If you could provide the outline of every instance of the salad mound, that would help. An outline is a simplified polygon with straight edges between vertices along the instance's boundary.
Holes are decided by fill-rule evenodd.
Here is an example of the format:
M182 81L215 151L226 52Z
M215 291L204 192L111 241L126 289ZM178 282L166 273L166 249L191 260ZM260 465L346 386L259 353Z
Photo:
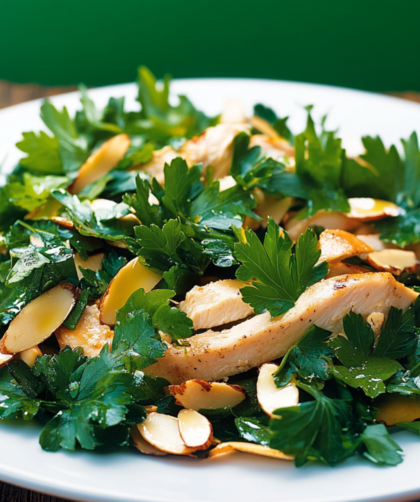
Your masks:
M175 106L170 99L170 77L159 83L148 69L139 68L137 110L126 111L123 98L110 98L106 108L99 110L81 85L81 109L72 117L65 108L59 110L48 100L41 105L41 117L48 132L25 132L17 147L25 154L0 190L0 418L35 420L41 424L40 445L46 451L135 446L143 455L184 455L205 459L236 451L294 461L297 467L315 460L333 466L350 456L361 455L375 464L398 465L403 452L391 434L401 428L420 435L420 260L420 151L416 132L402 142L402 154L394 145L387 149L379 137L363 137L365 152L355 159L347 156L336 131L328 131L325 118L315 125L309 106L305 131L294 136L284 119L268 106L257 104L250 117L236 100L230 101L220 115L208 117L182 95Z

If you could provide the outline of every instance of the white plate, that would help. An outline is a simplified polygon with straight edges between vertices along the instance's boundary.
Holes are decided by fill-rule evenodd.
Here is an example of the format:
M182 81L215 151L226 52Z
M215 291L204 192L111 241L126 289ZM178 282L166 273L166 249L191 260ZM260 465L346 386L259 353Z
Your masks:
M353 458L333 469L320 465L310 465L296 470L291 463L237 453L211 460L196 460L188 458L168 457L155 458L143 456L127 449L116 453L102 454L87 452L69 452L47 453L42 451L38 444L39 427L13 421L0 423L0 479L9 482L62 497L86 501L117 502L135 501L142 502L254 502L365 502L406 501L420 496L420 479L418 473L418 464L420 457L420 439L405 432L399 432L392 437L404 448L405 460L399 466L391 468L377 467L359 458ZM198 107L210 114L218 113L227 99L234 97L242 100L250 113L253 103L261 102L274 108L280 116L291 115L290 123L293 130L301 132L305 121L304 105L315 104L315 118L329 113L328 125L334 128L339 127L346 148L353 152L360 150L360 136L380 134L387 145L409 135L414 130L420 131L420 105L382 96L325 86L258 80L195 80L181 80L174 82L173 90L177 93L187 94ZM4 159L4 169L10 169L21 155L13 145L20 139L21 132L42 129L42 124L39 118L39 106L42 101L37 100L0 111L0 164ZM135 86L130 84L91 90L91 97L102 107L110 96L127 96L127 106L135 107ZM72 113L78 106L77 92L51 98L56 106L66 105Z

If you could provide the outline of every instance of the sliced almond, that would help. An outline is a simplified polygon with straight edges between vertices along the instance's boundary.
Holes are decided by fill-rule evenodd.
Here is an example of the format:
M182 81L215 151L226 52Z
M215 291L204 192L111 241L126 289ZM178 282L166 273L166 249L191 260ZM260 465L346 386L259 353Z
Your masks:
M141 435L145 440L156 448L164 452L179 455L190 455L194 450L186 446L180 434L178 419L168 415L153 412L148 414L146 420L137 426Z
M31 245L32 245L39 248L43 248L45 245L41 238L33 234L31 234L30 237L30 241Z
M50 196L44 204L37 208L31 211L26 215L24 219L28 219L36 221L42 219L50 219L58 215L61 205L61 203L51 196Z
M98 253L94 255L90 256L85 260L77 253L74 256L74 260L76 268L77 273L79 280L84 276L80 268L81 267L88 270L97 271L102 269L102 262L105 256L104 253Z
M143 406L145 409L147 413L157 412L158 411L158 407L154 405L147 405Z
M293 199L289 197L284 198L280 199L277 197L265 196L264 200L258 204L255 212L264 220L260 222L262 227L266 229L268 222L269 218L271 218L279 224L280 224L290 207L292 203Z
M142 288L147 292L154 288L163 277L153 272L149 269L145 267L139 262L138 258L135 258L119 270L117 274L110 283L108 288L101 300L100 307L100 321L111 326L115 324L116 320L116 311L123 307L132 293Z
M166 453L156 448L145 440L140 433L136 425L130 429L130 434L133 441L133 445L142 453L147 455L160 456L165 456Z
M280 162L284 161L284 157L294 157L294 147L290 145L288 141L280 137L276 132L276 137L272 136L268 134L255 134L251 136L249 147L259 146L261 149L261 153L268 157ZM268 128L265 132L269 132ZM271 126L267 123L270 128ZM258 127L259 131L261 129ZM259 119L260 121L263 119Z
M350 275L355 274L368 273L369 270L358 266L343 262L338 262L334 263L329 263L329 272L326 277L326 279L343 275Z
M385 250L372 252L367 255L366 259L369 264L378 270L391 273L395 275L400 275L403 271L412 272L416 270L419 266L416 255L413 251L397 249L387 249Z
M43 355L40 349L36 346L21 352L17 355L17 357L25 362L28 366L32 368L35 364L38 357L42 357Z
M218 445L213 449L209 453L209 457L214 457L235 451L239 451L283 460L293 461L294 458L279 451L271 448L267 446L260 445L252 443L240 442L226 442Z
M219 179L219 191L221 192L225 190L229 189L235 186L236 185L236 181L235 180L232 176L229 175Z
M25 306L22 310L10 324L8 329L0 342L0 351L6 354L15 354L31 348L39 344L51 335L64 321L74 306L76 301L76 289L71 283L62 283L43 294Z
M279 388L278 389L275 383L273 374L278 369L278 365L271 363L265 363L260 368L257 383L257 398L260 405L264 412L271 417L277 416L273 412L278 409L297 405L299 402L299 390L293 381L283 387Z
M358 238L364 242L368 245L374 250L372 251L381 251L385 249L398 249L398 247L394 245L387 243L384 242L380 240L380 234L378 233L376 234L372 234L358 235Z
M411 422L420 419L420 402L398 394L387 394L379 397L374 403L374 407L379 408L379 413L376 420L383 423L388 426L392 426L402 422Z
M386 217L397 217L400 213L398 206L390 201L387 201L369 198L350 198L348 201L351 209L347 216L350 218L357 219L360 221L373 221L385 218Z
M201 380L189 380L179 385L173 385L169 386L170 393L175 397L177 404L185 408L197 411L205 409L215 409L227 407L234 407L245 399L246 395L244 389L239 386L216 382L211 383Z
M384 314L380 312L372 312L367 318L366 320L371 326L375 336L377 338L380 334L381 329L384 322L384 318L385 318Z
M58 225L68 229L74 229L74 225L72 221L66 218L58 216L55 216L51 218L52 221L58 224Z
M122 160L130 145L130 137L126 134L120 134L111 138L102 144L99 149L94 152L79 169L77 177L70 188L71 193L77 194L84 188L91 183L100 179L115 167Z
M348 258L373 251L371 247L354 235L342 230L324 230L319 237L319 246L321 250L321 254L318 263L323 262L329 263L334 262L341 261Z
M182 409L178 415L178 422L180 434L186 446L193 448L196 450L204 450L211 446L212 442L212 425L206 417L194 410L190 409Z
M4 354L0 353L0 367L1 367L9 362L15 356L13 355Z
M334 212L318 211L315 215L309 218L303 219L292 218L286 223L284 227L293 241L296 241L302 233L304 233L307 228L317 226L327 229L338 229L348 231L355 229L360 224L360 220L349 218L344 213Z
M61 350L68 345L73 349L82 346L84 355L88 357L97 357L106 343L111 344L114 334L110 327L101 323L99 318L100 313L97 305L87 305L75 329L72 330L62 325L54 331Z

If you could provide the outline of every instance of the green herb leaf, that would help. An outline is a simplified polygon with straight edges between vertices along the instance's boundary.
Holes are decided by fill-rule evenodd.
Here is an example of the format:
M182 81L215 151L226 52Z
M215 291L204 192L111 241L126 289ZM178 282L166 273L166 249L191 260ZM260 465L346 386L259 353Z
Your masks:
M381 465L388 465L395 466L402 462L403 459L401 455L402 449L391 437L383 424L368 425L363 432L361 438L367 450L364 454L366 457L374 463Z
M281 233L278 225L271 218L263 245L253 231L249 230L245 231L245 241L235 244L235 257L242 263L236 274L237 278L244 281L254 280L251 287L242 288L241 292L245 302L249 303L254 309L256 313L262 313L268 310L272 316L282 315L293 307L300 295L310 286L325 276L327 272L327 267L325 263L316 265L321 252L317 248L317 237L309 228L299 239L294 250L292 242L286 232Z

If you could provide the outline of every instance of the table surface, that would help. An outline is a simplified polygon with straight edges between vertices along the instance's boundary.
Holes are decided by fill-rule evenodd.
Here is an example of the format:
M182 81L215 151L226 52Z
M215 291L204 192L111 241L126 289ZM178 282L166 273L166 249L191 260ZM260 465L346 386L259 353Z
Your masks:
M0 109L9 106L30 100L59 94L76 90L76 86L54 87L47 87L36 84L15 84L0 80ZM71 502L31 491L15 486L0 482L0 502ZM410 92L404 93L394 93L393 96L418 102L420 103L420 93Z

